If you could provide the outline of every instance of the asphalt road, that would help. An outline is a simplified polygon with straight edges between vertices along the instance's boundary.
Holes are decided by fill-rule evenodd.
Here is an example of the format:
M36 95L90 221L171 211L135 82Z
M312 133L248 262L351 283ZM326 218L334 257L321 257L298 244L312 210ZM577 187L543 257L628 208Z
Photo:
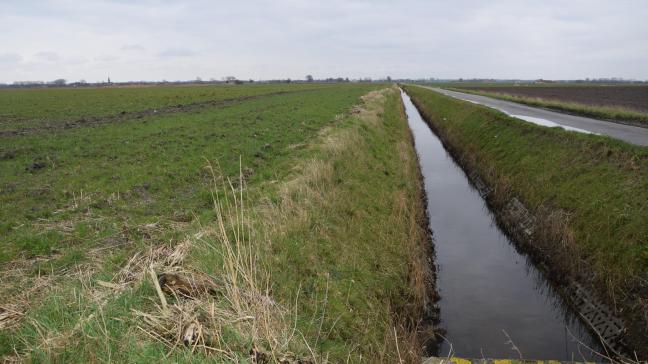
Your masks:
M579 130L597 134L609 136L633 144L643 146L648 146L648 128L644 128L567 114L528 106L516 103L483 96L446 90L437 88L428 87L428 88L445 95L476 103L496 109L518 118L528 121L541 124L549 124L554 123L564 127L569 130Z

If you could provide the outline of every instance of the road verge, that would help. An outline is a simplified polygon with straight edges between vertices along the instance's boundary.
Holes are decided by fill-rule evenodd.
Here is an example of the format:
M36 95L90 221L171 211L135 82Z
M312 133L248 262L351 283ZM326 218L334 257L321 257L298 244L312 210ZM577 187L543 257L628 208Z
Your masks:
M589 117L605 121L634 126L648 128L648 113L637 111L623 107L586 105L582 103L552 100L536 97L532 97L513 95L501 92L493 91L489 92L480 90L473 90L462 88L445 88L452 91L474 94L527 105L564 113L573 115Z

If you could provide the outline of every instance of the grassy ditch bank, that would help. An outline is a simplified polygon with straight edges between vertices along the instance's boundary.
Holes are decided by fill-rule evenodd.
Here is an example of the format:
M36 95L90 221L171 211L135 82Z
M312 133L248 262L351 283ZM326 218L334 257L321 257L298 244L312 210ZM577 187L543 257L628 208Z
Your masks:
M314 93L277 95L232 106L224 110L205 110L195 114L153 117L134 127L121 124L67 131L50 140L64 150L62 142L81 133L88 140L110 131L111 138L83 153L59 154L57 161L36 171L24 171L24 161L15 157L12 179L47 183L50 203L56 210L36 217L13 214L17 222L5 225L6 245L15 247L2 264L0 314L0 357L39 362L259 362L419 362L431 334L435 292L423 191L415 152L398 90L364 86L331 88ZM139 144L118 141L139 139L154 146L161 142L175 159L166 160L158 149L142 155ZM33 199L22 199L17 187L2 200L9 206L36 204ZM110 158L94 166L91 162L110 146L119 150L119 163ZM83 186L84 195L74 194L68 207L61 189L80 191ZM47 240L38 233L51 231L61 238ZM127 170L116 180L111 164ZM59 176L74 176L65 186L58 186ZM39 247L20 245L26 235ZM41 200L37 212L49 208ZM30 143L31 138L11 143Z
M619 106L597 106L574 102L551 100L543 98L520 96L499 92L495 89L489 92L473 90L461 88L446 88L449 90L491 97L503 100L564 112L570 114L589 117L614 122L642 127L648 127L648 113L642 112Z
M513 118L487 108L447 97L430 90L414 86L405 86L406 90L421 113L459 163L471 174L476 174L491 190L486 197L504 228L527 248L536 261L541 262L554 279L563 282L577 281L593 289L626 321L628 345L637 351L640 357L646 358L648 338L645 328L648 321L648 192L648 148L633 146L610 138L542 127Z

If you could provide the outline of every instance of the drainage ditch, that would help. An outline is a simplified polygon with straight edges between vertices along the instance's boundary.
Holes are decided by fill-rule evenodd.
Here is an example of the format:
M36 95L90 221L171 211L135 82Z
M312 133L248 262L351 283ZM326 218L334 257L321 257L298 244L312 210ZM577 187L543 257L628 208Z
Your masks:
M439 356L453 355L475 358L510 358L597 361L603 360L596 352L605 353L599 338L591 334L593 325L597 323L607 325L602 332L613 340L622 328L613 318L606 317L600 303L577 286L555 287L499 227L485 200L491 190L476 173L466 174L445 149L442 143L425 122L407 94L401 93L419 157L427 196L430 227L434 234L437 270L437 289L440 295L440 327L443 337L440 343ZM521 233L532 235L535 228L535 218L518 199L513 199L507 204L506 213L514 216ZM568 302L560 295L558 290L577 295L578 299Z

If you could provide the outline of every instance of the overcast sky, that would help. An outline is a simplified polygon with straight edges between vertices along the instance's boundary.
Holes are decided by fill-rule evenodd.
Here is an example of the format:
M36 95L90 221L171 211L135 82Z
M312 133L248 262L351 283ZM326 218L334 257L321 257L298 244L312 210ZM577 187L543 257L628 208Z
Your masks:
M0 0L0 82L57 79L97 81L110 77L113 81L142 80L218 79L231 75L241 79L302 78L308 73L318 78L333 77L405 77L470 78L475 77L568 79L592 77L616 77L648 79L648 1L558 0L541 1L521 0L387 1L345 1L339 0L313 1L281 0L256 1L174 0Z

